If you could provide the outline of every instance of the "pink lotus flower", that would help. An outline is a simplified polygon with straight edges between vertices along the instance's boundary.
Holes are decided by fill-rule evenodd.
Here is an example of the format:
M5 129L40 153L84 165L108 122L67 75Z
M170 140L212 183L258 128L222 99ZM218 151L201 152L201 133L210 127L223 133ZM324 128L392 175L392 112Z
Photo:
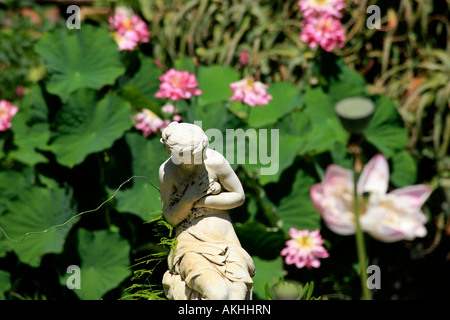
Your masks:
M186 71L178 71L172 68L164 74L158 79L162 82L159 87L160 89L155 95L155 97L160 98L167 98L176 101L180 99L189 99L193 96L197 96L203 93L201 90L197 88L198 84L195 75L191 74Z
M150 33L146 24L140 17L127 9L119 8L113 16L109 18L110 25L113 30L113 37L119 46L119 50L133 50L140 42L144 43L149 41Z
M150 38L150 33L147 25L138 15L134 14L132 15L131 20L132 30L134 30L138 36L141 43L144 43L149 42Z
M321 215L328 228L334 232L341 235L349 235L355 233L355 219L353 207L353 171L332 164L327 167L324 176L324 182L315 184L310 188L310 196L314 205Z
M125 50L132 51L138 45L139 39L134 31L126 31L125 33L121 34L117 33L113 33L113 37L116 42L118 45L120 51Z
M379 153L371 159L364 168L357 182L357 191L360 215L360 222L362 229L378 240L385 242L392 242L402 240L411 240L417 237L422 237L426 235L425 223L427 219L425 215L420 209L431 193L430 187L425 185L415 185L397 189L387 193L389 180L389 170L386 158ZM321 215L328 228L337 234L346 235L355 234L355 221L353 195L353 172L333 164L326 169L323 183L314 184L310 190L311 199L314 205ZM363 198L363 194L369 194L368 199Z
M135 128L143 131L143 136L146 137L153 133L158 133L156 132L161 131L169 124L166 122L170 120L165 121L157 116L156 114L151 111L147 109L142 109L141 112L136 115L135 119L136 123Z
M301 41L306 42L311 49L320 45L325 51L330 52L337 46L342 48L346 39L345 35L345 31L340 21L330 16L325 15L321 15L321 16L308 19L304 24L304 28L302 29L300 37Z
M5 131L12 127L11 121L14 115L18 112L19 108L18 107L13 105L10 101L5 100L1 99L3 100L0 100L0 131Z
M241 101L247 104L251 107L257 105L262 106L268 104L269 100L272 100L272 96L266 92L268 86L250 77L248 77L238 81L230 84L233 94L229 101Z
M287 264L295 264L297 268L301 268L305 267L309 269L313 267L316 268L320 267L320 262L318 258L325 258L329 257L329 253L327 251L322 245L324 241L321 236L318 229L313 231L305 230L299 230L291 227L288 233L291 239L286 242L286 247L281 252L281 256L286 256L285 260Z
M339 19L343 17L341 11L345 9L346 5L344 0L301 0L297 2L302 14L305 19L309 19L323 15L331 16Z
M389 170L387 160L380 154L372 158L366 166L358 181L357 189L359 194L370 192L370 194L365 213L361 216L360 221L362 229L378 240L385 242L393 242L403 240L412 240L417 237L424 237L427 233L425 226L428 217L421 211L421 208L431 194L431 189L429 186L422 184L400 188L387 193L389 180Z

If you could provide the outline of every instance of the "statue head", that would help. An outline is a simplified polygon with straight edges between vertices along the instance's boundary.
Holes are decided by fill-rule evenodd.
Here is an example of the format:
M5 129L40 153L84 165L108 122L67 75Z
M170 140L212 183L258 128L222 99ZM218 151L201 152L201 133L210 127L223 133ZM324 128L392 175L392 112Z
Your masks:
M209 144L209 139L202 129L196 125L188 123L179 123L175 121L172 122L163 130L162 135L161 142L164 146L167 153L172 157L172 161L176 164L201 164L206 157L206 150Z

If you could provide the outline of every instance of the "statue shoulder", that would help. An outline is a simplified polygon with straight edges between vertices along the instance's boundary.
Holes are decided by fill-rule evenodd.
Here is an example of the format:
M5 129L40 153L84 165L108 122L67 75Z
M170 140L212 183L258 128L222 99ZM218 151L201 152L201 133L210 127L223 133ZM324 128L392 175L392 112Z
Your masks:
M222 154L217 151L208 148L206 152L206 156L207 156L206 162L209 166L214 167L226 165L230 165L229 164L227 160Z
M227 175L232 171L233 171L229 163L225 157L220 153L214 150L210 149L208 149L207 154L207 158L205 162L209 168L213 169L218 175Z
M162 163L159 169L159 175L160 181L171 179L172 175L173 176L175 169L175 165L172 161L171 158L169 158L163 163Z

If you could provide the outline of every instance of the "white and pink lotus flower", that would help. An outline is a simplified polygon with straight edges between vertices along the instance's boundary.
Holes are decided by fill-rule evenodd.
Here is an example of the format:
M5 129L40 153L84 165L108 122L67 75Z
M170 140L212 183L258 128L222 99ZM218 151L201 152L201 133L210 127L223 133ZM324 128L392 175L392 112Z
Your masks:
M418 237L424 237L427 233L425 226L428 217L422 212L421 208L431 193L431 188L423 184L414 185L401 188L388 192L389 176L389 169L387 160L383 155L377 154L367 164L362 171L357 183L357 191L359 207L360 224L362 229L376 239L383 242L394 242L402 240L412 240ZM354 187L354 177L352 171L333 164L325 170L324 181L313 185L310 190L310 195L314 205L321 215L328 228L337 234L344 235L354 234L356 230L353 195Z

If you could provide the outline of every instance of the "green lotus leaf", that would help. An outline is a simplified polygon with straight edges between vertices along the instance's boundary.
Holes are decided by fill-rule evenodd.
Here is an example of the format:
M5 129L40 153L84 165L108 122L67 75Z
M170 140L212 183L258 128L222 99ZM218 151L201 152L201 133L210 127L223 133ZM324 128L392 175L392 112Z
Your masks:
M118 96L114 94L109 94L99 101L96 98L96 92L91 90L80 90L70 96L67 103L61 109L58 113L55 121L56 125L49 148L56 155L56 159L61 165L72 167L83 162L87 155L104 150L112 146L115 141L123 135L126 130L130 129L132 125L131 118L131 109L129 103Z
M34 186L29 188L24 188L15 200L10 201L6 212L0 216L0 225L5 231L10 238L15 241L10 242L11 247L18 256L19 260L33 267L39 267L42 256L49 253L61 253L63 249L64 241L67 234L72 226L79 218L70 219L76 215L70 193L64 189L50 189Z
M93 231L93 232L80 228L78 231L78 252L81 260L80 273L80 289L73 289L78 297L83 300L98 300L106 293L117 286L131 274L130 265L130 244L117 233L110 232L106 230ZM66 274L65 279L70 276Z
M196 68L195 63L193 59L188 57L183 57L185 58L179 58L174 61L174 69L182 71L187 71L190 73L194 74L196 70Z
M40 38L35 47L36 51L43 59L50 77L49 81L46 86L47 91L60 97L63 101L67 101L70 94L79 89L84 88L98 89L107 84L112 85L118 77L124 73L125 69L121 62L117 45L109 34L107 29L95 27L86 23L80 30L69 30L65 28L58 28L51 32L45 34Z
M333 103L322 88L317 87L317 88L308 87L304 95L304 99L306 107L304 111L311 120L312 129L306 138L307 140L306 150L319 153L333 148L336 141L347 144L348 138L348 134L343 128L335 112Z
M8 158L16 160L28 165L33 166L38 163L45 163L49 160L38 150L45 150L50 136L50 132L47 113L48 109L47 104L43 97L42 91L39 85L34 85L31 89L30 93L25 96L23 100L19 101L19 111L12 120L12 130L14 134L14 145L18 148L9 152Z
M216 102L205 105L199 105L199 104L192 108L187 108L187 112L184 118L183 116L183 121L191 123L195 123L200 126L205 131L209 129L216 129L223 132L223 139L225 142L225 137L226 129L238 128L241 124L239 120L230 112L228 110L226 106L226 102Z
M0 172L0 195L1 193L0 201L0 214L8 208L8 202L15 198L20 194L22 189L30 187L31 183L28 178L24 172L20 172L11 170L4 170Z
M161 69L158 68L154 62L154 60L142 55L140 58L140 67L130 80L123 84L123 86L119 89L119 93L125 100L129 101L132 106L139 109L145 108L150 110L162 118L161 105L162 100L154 97L155 93L159 90L159 85L160 83L159 78L162 73Z
M390 178L391 182L397 187L404 187L410 185L412 185L416 182L418 170L414 159L407 150L403 150L395 154L392 158L392 166Z
M157 103L161 101L159 98L155 98L154 95L159 89L159 85L160 83L159 78L162 74L161 69L155 64L154 60L150 58L145 56L141 56L140 59L141 64L139 69L130 81L129 84L131 85L135 85L136 87L150 102Z
M230 83L238 81L239 77L238 73L230 67L216 66L211 66L207 67L203 66L198 69L198 79L199 87L202 91L202 93L198 98L198 104L201 106L224 101L228 101L232 95L232 91L229 86Z
M249 143L255 140L257 152L248 152L244 166L252 176L258 177L260 184L265 185L269 183L277 182L285 169L291 166L297 156L303 154L306 150L305 148L308 142L307 138L311 130L311 121L304 111L297 110L293 110L267 129L256 129L257 133L254 140L249 139ZM252 164L250 154L257 158L256 163Z
M249 111L248 123L251 127L262 128L274 123L284 115L295 107L300 104L300 90L290 83L284 82L277 82L270 85L267 92L272 95L272 98L266 106L253 106Z
M372 144L382 153L388 158L392 157L396 152L405 148L407 143L408 137L407 131L399 114L392 100L384 96L380 96L375 100L376 108L373 116L365 132L365 135L368 141Z
M306 142L303 137L283 133L281 134L277 131L268 129L264 132L259 129L256 133L249 136L247 147L244 151L235 145L236 150L240 152L245 152L245 163L239 162L248 171L250 175L258 179L262 186L269 183L278 181L283 171L292 164L295 158ZM257 152L251 150L250 143Z
M5 300L5 293L10 290L11 286L10 275L10 273L2 270L0 270L0 300Z
M299 229L305 229L314 230L320 228L320 216L310 200L310 187L315 182L314 178L305 173L303 170L299 169L296 174L291 193L283 198L282 199L277 209L279 216L282 221L282 229L287 232L292 227Z
M163 147L158 138L145 139L141 134L135 132L125 134L125 139L130 149L132 157L132 169L133 175L147 178L134 178L132 181L132 187L121 190L116 194L115 198L117 201L117 211L125 213L131 213L141 217L144 221L148 221L154 212L161 210L161 205L160 194L157 188L159 188L159 167L168 157ZM154 185L152 186L149 181Z
M286 239L285 234L282 230L275 228L270 228L259 222L254 220L249 220L243 223L236 223L234 227L242 245L252 256L258 256L265 259L273 259L279 256L280 251L283 249Z
M334 103L346 98L360 96L366 97L369 95L366 86L366 82L364 76L357 71L351 69L344 64L343 60L338 61L340 72L338 73L336 78L331 77L330 82L328 93Z

